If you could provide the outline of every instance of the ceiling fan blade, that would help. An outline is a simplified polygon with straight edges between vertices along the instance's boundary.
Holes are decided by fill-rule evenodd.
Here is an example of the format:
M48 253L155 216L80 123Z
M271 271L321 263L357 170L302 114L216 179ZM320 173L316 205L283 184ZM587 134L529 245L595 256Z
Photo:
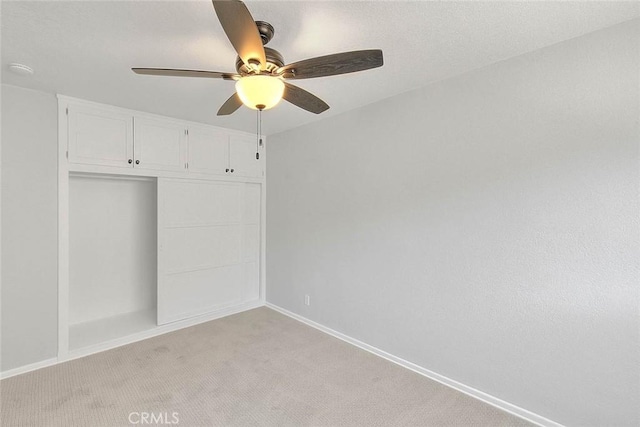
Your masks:
M285 90L283 96L284 99L293 104L303 109L316 114L319 114L329 109L329 105L319 98L305 90L289 83L285 82Z
M282 73L284 78L295 79L300 79L322 77L349 73L361 71L383 66L383 55L381 50L377 49L372 50L366 50L346 52L324 56L312 58L286 65L277 70Z
M228 38L241 59L247 66L253 61L259 61L261 70L266 67L266 58L262 40L254 20L244 3L238 0L212 0L215 11L220 22Z
M211 78L234 79L241 76L234 73L226 73L211 71L190 70L176 69L152 68L132 68L132 71L137 74L148 75L168 76L183 77L194 77Z
M229 115L233 113L242 106L242 102L237 93L234 93L220 108L217 113L218 116L222 116Z

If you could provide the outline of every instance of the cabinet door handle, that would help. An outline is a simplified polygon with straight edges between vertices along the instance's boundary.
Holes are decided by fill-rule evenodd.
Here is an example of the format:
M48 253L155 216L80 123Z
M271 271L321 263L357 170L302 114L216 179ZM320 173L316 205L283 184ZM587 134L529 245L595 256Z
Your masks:
M133 160L132 159L128 159L128 164L132 164L133 162Z
M135 162L136 165L140 164L140 162L141 161L137 160Z
M234 171L234 169L231 169L230 172L233 173Z
M228 173L229 171L228 167L226 170L225 168L225 172Z

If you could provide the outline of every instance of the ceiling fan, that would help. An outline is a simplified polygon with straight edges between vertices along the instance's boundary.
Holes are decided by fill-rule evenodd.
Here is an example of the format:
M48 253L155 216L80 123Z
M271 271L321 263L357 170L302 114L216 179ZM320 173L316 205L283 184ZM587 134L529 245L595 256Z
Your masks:
M285 65L283 56L275 49L264 47L272 38L275 32L273 26L267 22L254 20L244 3L238 0L213 0L214 10L228 38L238 54L236 62L236 73L177 69L151 68L131 68L135 73L149 75L215 78L219 78L236 82L236 91L220 108L217 115L228 115L233 113L243 104L250 108L261 111L273 107L283 98L287 101L307 111L318 114L329 109L329 105L319 98L305 90L288 82L287 80L315 78L350 73L379 67L383 65L382 51L376 49L345 52L307 59Z

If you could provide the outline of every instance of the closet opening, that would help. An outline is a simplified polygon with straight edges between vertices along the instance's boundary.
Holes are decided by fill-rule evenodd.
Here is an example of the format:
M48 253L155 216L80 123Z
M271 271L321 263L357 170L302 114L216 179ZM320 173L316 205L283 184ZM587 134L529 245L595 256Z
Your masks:
M157 178L97 174L71 173L69 179L69 350L79 349L155 328L157 313Z

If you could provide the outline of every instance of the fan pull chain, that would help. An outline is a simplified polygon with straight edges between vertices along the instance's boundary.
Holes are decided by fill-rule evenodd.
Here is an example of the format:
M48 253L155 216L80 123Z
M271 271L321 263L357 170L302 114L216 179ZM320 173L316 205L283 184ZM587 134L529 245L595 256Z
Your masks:
M259 160L259 149L263 144L261 133L262 133L262 119L261 117L262 113L262 109L258 109L257 112L257 137L256 156L256 160Z
M256 121L256 160L259 160L259 153L260 125L260 116L261 110L257 110Z

